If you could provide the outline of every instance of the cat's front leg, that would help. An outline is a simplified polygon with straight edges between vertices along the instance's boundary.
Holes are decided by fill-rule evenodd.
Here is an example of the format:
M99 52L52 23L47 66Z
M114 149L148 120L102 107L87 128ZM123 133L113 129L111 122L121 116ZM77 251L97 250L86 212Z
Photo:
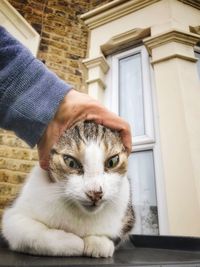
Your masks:
M97 236L91 235L93 236L88 236L84 238L84 255L87 256L98 258L101 257L107 258L108 257L112 257L115 249L113 241L111 241L108 237L104 236Z
M84 243L83 239L79 237L72 233L68 233L62 230L48 228L45 224L31 218L18 213L13 212L12 209L6 211L3 217L3 234L5 238L8 242L11 249L16 251L28 253L38 255L61 256L82 256L84 248Z

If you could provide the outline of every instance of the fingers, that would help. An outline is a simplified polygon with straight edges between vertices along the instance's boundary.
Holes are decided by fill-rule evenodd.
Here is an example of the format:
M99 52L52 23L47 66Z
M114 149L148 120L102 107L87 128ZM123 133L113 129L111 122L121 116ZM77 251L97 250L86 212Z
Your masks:
M118 116L111 112L103 108L103 110L100 108L99 112L93 113L95 112L87 114L86 119L88 120L92 120L99 124L103 125L106 127L119 131L123 143L129 155L131 153L132 149L132 140L130 126L128 123Z
M37 145L38 152L39 158L40 167L45 170L48 170L49 164L49 160L50 152L52 147L58 140L61 135L61 129L60 125L53 120L53 121L50 122L42 137Z
M121 130L120 133L122 140L123 143L125 147L127 152L128 152L128 156L132 151L132 140L130 132L130 130L124 129L125 130Z
M47 159L42 160L44 159L40 159L39 161L40 167L44 170L48 171L49 167L49 160Z
M79 121L84 120L92 120L109 128L119 131L123 143L126 150L129 155L132 150L132 141L130 127L128 123L118 116L104 107L98 102L87 95L76 91L72 89L64 98L58 109L53 120L49 124L43 136L38 144L38 151L39 155L40 165L43 169L47 170L48 166L50 151L52 147L58 140L64 130L71 127Z

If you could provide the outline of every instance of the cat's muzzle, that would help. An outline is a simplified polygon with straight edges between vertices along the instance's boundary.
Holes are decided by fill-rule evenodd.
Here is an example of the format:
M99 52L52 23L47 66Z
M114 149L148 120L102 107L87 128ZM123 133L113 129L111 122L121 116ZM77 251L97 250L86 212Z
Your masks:
M89 200L81 202L82 207L87 211L90 212L96 212L98 210L103 207L105 201L101 199L97 201L95 201Z

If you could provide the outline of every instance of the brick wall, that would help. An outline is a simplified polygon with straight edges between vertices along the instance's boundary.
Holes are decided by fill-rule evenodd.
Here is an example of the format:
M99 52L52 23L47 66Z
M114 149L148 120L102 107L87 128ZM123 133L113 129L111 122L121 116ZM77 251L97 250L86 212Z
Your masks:
M105 3L110 2L110 0L91 0L93 1L85 0L39 0L8 0L24 17L36 30L41 36L41 41L39 49L38 58L44 61L47 66L56 73L59 77L75 86L77 90L85 91L84 79L83 78L83 73L81 69L81 59L85 58L86 54L88 34L88 30L79 17L82 14L88 11L94 7L97 7Z
M8 0L19 12L35 29L41 36L41 41L38 53L38 58L44 61L47 67L54 71L58 76L67 82L71 83L77 90L86 91L84 83L84 78L80 63L82 59L86 57L88 30L78 16L94 8L109 2L113 0L110 0L63 0ZM11 132L5 131L0 129L0 217L3 209L16 195L27 174L37 161L37 152L35 149L31 150L23 141L18 138Z

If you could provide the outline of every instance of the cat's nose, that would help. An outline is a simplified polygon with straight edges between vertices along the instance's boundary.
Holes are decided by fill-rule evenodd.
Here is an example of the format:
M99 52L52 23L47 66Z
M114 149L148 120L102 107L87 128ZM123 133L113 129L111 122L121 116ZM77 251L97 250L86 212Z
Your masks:
M100 190L96 191L95 190L91 190L86 192L86 196L93 202L97 202L102 199L103 196L103 192L101 187Z

